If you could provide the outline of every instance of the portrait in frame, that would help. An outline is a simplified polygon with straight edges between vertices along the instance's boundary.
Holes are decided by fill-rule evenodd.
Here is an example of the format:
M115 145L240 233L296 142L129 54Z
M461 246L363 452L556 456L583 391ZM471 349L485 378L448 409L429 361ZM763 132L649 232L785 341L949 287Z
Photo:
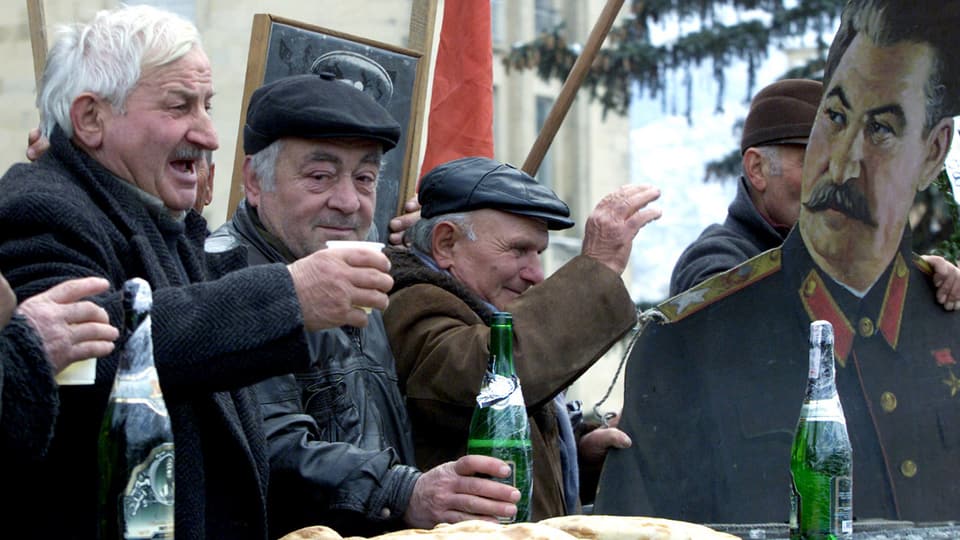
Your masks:
M384 241L389 233L388 224L415 190L418 171L418 143L422 95L426 70L420 52L269 14L255 14L253 23L245 84L243 95L230 197L229 212L233 212L242 197L242 165L244 157L242 142L244 119L251 94L259 86L287 76L309 73L331 72L337 78L366 92L391 113L401 126L402 132L397 147L385 155L383 168L377 189L377 206L374 218L378 239Z

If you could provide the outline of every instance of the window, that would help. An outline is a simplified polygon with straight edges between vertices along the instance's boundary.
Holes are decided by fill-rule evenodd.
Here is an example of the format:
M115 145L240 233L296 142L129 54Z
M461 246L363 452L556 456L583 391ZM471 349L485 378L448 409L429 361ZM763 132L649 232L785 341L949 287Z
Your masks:
M504 11L506 7L504 0L491 0L491 21L492 41L494 46L498 46L503 45L506 40L505 19L505 15Z
M547 152L544 157L537 173L536 177L540 183L553 189L554 185L553 158L553 152L552 147ZM535 120L538 132L542 130L546 119L552 108L554 100L553 98L542 96L537 96L535 105L536 111L536 116Z
M534 30L537 35L546 32L553 31L559 23L559 15L554 5L553 0L535 0L535 11L534 16L535 26Z

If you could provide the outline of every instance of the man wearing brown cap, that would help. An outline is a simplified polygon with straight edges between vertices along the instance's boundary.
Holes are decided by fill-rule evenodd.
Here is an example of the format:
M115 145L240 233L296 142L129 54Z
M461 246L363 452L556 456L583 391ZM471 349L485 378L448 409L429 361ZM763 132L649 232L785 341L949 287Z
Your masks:
M736 197L731 203L725 223L711 225L682 253L674 267L670 287L670 296L675 295L718 273L725 271L769 249L779 247L796 221L800 208L800 181L806 143L814 121L822 92L822 84L816 80L788 79L776 82L764 88L754 97L744 124L741 141L742 171Z
M596 507L597 512L652 515L702 522L784 522L789 515L790 448L808 375L809 323L827 319L834 327L837 386L853 448L853 518L876 518L917 521L956 520L960 506L960 485L950 473L960 461L960 440L955 429L960 421L960 318L934 301L936 284L928 264L912 253L908 215L917 190L925 189L940 171L953 137L953 115L960 113L958 58L950 29L960 23L960 1L942 2L935 11L917 10L914 3L901 0L858 0L848 5L828 57L822 101L810 135L803 171L799 222L782 244L657 306L656 321L646 327L627 365L622 427L634 440L633 448L608 454Z
M531 424L534 478L532 514L533 520L578 512L577 449L563 402L556 397L636 323L635 307L621 279L636 233L648 222L659 217L660 211L646 206L660 195L658 190L647 186L627 186L602 199L586 223L582 253L545 280L539 257L548 244L548 231L573 227L568 207L550 190L522 171L488 158L465 158L439 165L422 178L419 191L422 219L407 232L411 248L389 250L395 284L384 319L397 362L397 370L413 423L417 460L423 468L464 456L471 416L487 363L488 322L493 310L512 312L516 339L514 355ZM629 439L616 429L599 429L580 439L579 450L601 460L608 446L629 446Z
M501 475L504 462L477 456L421 473L414 465L413 442L403 397L398 390L395 367L379 310L365 314L366 326L346 325L308 333L310 368L264 381L255 386L265 422L271 469L268 505L272 538L302 527L322 523L345 535L371 535L385 530L409 527L431 527L437 523L513 514L512 497L516 490L493 481L466 478L476 473ZM242 247L250 265L289 263L325 250L328 240L364 240L371 229L376 202L376 189L384 154L396 146L401 126L369 95L326 74L306 74L280 79L259 88L251 96L244 128L244 188L246 197L230 220L206 241L206 252L219 253ZM326 270L348 281L365 277L333 265ZM343 250L348 258L364 253L359 250ZM340 295L333 288L325 294Z
M702 282L712 276L728 270L767 250L780 246L797 221L800 212L801 176L807 141L817 113L823 86L819 81L804 79L787 79L772 83L755 95L745 120L741 139L742 171L736 196L728 208L728 214L723 224L711 224L681 254L673 269L669 294L674 296ZM936 298L949 311L960 307L960 270L940 256L922 255L933 268L939 286Z

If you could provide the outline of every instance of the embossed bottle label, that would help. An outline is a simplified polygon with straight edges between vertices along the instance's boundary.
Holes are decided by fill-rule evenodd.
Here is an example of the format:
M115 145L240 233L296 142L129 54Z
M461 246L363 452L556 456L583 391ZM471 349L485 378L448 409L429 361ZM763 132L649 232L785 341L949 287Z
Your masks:
M144 461L134 467L122 497L122 510L124 518L124 539L161 539L174 537L174 443L163 443L153 449Z

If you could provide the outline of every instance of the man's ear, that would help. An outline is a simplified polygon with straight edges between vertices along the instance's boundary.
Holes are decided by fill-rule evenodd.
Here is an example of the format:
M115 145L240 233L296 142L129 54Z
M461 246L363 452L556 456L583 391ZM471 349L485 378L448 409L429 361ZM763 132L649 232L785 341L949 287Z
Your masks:
M248 203L251 207L258 207L262 193L261 184L260 180L253 169L251 156L245 156L242 171L244 192ZM213 174L212 165L211 167L211 177Z
M926 142L927 152L922 167L918 192L926 189L939 174L943 166L952 141L954 129L954 122L952 117L946 117L936 124L928 136Z
M104 127L103 108L111 106L93 93L85 92L76 97L71 104L70 111L70 117L73 127L75 139L83 146L92 150L98 150L103 143Z
M766 190L767 184L767 180L764 171L764 158L762 153L755 147L751 147L746 150L742 158L742 165L746 178L749 183L757 192L762 193Z
M431 239L432 256L440 268L445 270L450 268L453 264L453 253L455 244L461 235L461 231L453 222L441 221L434 226Z

